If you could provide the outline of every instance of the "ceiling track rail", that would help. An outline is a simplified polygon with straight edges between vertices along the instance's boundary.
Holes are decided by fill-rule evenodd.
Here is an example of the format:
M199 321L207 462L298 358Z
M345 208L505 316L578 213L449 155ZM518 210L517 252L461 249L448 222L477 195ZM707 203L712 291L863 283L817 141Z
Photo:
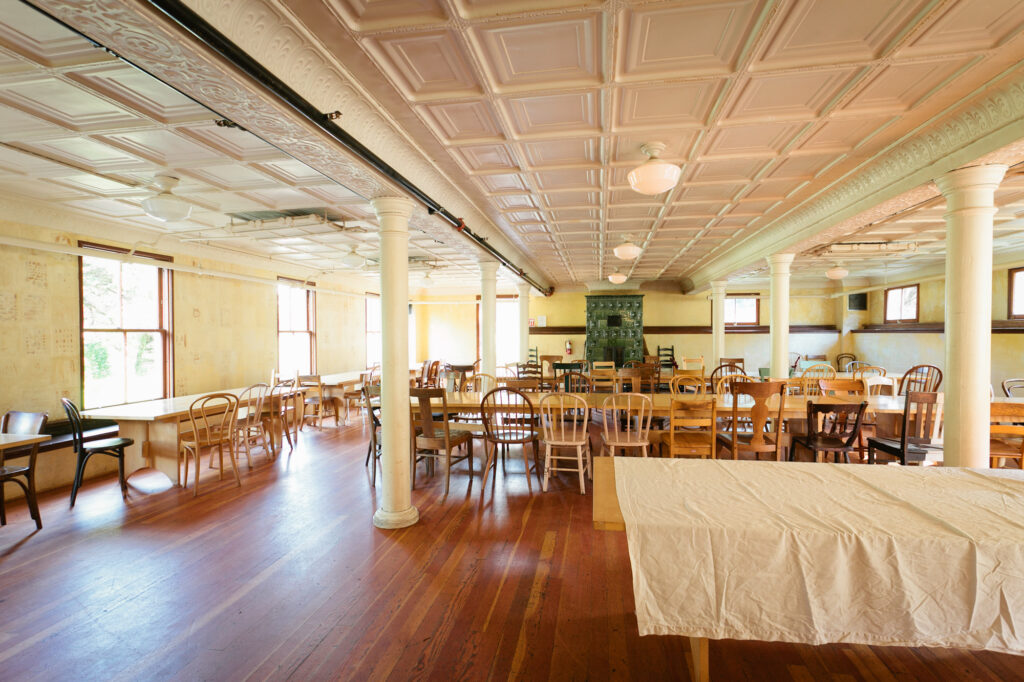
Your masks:
M464 236L520 278L545 295L551 295L554 289L541 284L500 251L491 245L486 238L479 235L466 226L464 220L454 215L336 123L334 114L321 112L308 101L182 2L178 0L144 0L147 4L157 10L202 44L258 83L280 101L308 122L330 136L350 152L424 205L429 213L438 215Z

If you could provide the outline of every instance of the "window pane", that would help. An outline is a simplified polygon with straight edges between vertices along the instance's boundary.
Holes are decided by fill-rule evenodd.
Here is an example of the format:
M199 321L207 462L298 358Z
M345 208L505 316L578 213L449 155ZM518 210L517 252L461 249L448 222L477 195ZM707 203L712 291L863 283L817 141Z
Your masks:
M82 257L82 292L83 320L85 328L103 328L108 329L120 327L120 263L110 259L90 257Z
M279 337L279 372L283 378L293 377L296 373L303 374L311 374L311 350L310 335L305 332L280 332Z
M912 320L916 317L917 309L917 287L907 287L903 289L902 300L902 310L901 319L906 320Z
M366 362L367 366L372 366L381 363L382 353L382 336L380 332L367 332L366 337Z
M1024 271L1018 271L1013 274L1013 280L1012 284L1013 290L1013 305L1012 316L1024 315L1024 275Z
M121 268L123 327L137 329L155 329L160 327L159 312L159 268L152 266L126 263L121 264Z
M84 393L84 406L88 408L125 403L124 342L124 335L120 332L83 332Z
M302 330L309 331L308 318L307 295L306 290L293 287L289 287L288 292L290 299L290 329L294 331Z
M885 308L886 320L893 321L900 319L902 302L902 291L899 289L892 289L887 292L886 297L886 303Z
M289 294L291 288L285 285L278 285L278 323L280 331L291 330L291 298Z
M736 299L731 299L727 298L724 302L724 322L727 324L734 324L736 321L736 314L735 303Z
M369 296L365 299L366 303L366 329L367 333L376 332L381 332L381 302L379 297Z
M734 299L735 310L734 315L737 323L752 324L756 322L756 314L757 299L753 298L738 298Z
M163 396L163 345L159 334L151 332L127 333L127 350L125 357L126 388L125 393L126 402L158 399Z

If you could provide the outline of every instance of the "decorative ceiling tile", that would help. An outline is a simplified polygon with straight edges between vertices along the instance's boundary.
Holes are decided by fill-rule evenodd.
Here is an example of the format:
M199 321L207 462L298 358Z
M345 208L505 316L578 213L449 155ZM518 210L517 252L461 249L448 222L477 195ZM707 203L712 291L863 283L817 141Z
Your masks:
M581 16L567 16L549 19L490 24L471 30L469 34L494 92L501 93L515 92L540 86L544 89L598 85L601 81L601 17L598 13Z
M588 135L599 131L598 97L594 90L560 94L514 97L506 99L505 103L517 137L564 135L570 133Z
M72 130L84 131L145 124L139 118L112 103L64 81L47 78L0 87L0 101L14 107Z
M150 76L121 62L116 62L77 70L68 74L69 78L88 87L149 118L161 123L181 123L206 120L211 121L219 117L205 107Z
M180 166L209 163L220 159L219 155L207 147L188 140L168 130L157 129L155 130L144 130L101 136L95 139L108 143L117 148L156 164L170 166Z
M781 154L792 142L794 138L806 128L806 123L790 122L763 122L756 124L747 124L716 128L709 133L701 155L705 157L771 157Z
M835 118L825 121L800 144L799 148L800 152L817 153L843 153L855 148L867 137L876 133L895 120L890 116L859 116L853 117Z
M645 85L629 85L618 87L615 130L662 129L668 127L700 127L705 125L712 105L721 88L722 80L708 80L682 83Z
M854 73L853 69L829 70L786 73L774 75L753 76L741 86L740 92L724 119L735 122L758 121L811 120L819 116L827 104L835 98Z
M932 94L968 63L969 59L965 57L923 62L891 64L879 70L842 108L843 113L860 116L866 114L896 114L904 112L917 105L926 97Z
M748 0L729 2L676 3L621 11L620 17L621 33L616 79L623 82L659 78L728 74L734 70L738 54L762 3Z
M547 206L552 207L580 206L584 207L600 205L600 194L597 192L570 191L568 192L549 193L544 195L544 202Z
M596 138L571 138L569 139L557 139L529 142L522 143L528 167L538 169L549 167L586 166L596 166L600 160L600 140Z
M372 31L377 29L420 26L437 24L446 21L447 15L437 0L327 0L327 4L354 31Z
M3 7L3 20L0 24L0 45L45 67L57 67L101 61L111 61L115 59L70 30L53 21L27 4L19 2L4 2Z
M427 105L418 109L426 120L441 136L446 143L496 141L504 139L491 105L484 101L472 101Z
M558 169L534 173L538 186L542 191L568 189L579 189L600 188L600 171L581 169Z
M945 54L990 49L1019 34L1024 28L1024 4L1016 0L960 0L960 2L948 3L939 17L904 49L900 51L900 56L913 56L925 54Z
M367 49L380 52L378 60L411 101L421 101L440 98L452 98L479 95L481 91L470 66L454 34L450 31L434 31L426 33L401 34L367 40Z
M687 181L692 183L699 182L751 181L766 165L766 160L762 158L732 158L701 161L694 164L693 171Z
M517 162L512 157L507 147L497 144L484 144L480 145L467 145L453 148L452 152L469 173L483 172L491 172L514 171L519 170Z

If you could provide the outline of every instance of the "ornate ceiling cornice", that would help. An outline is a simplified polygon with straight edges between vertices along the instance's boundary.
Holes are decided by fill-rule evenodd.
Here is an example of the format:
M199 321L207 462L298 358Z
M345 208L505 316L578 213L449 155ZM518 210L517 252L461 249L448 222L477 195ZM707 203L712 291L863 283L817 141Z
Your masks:
M860 171L833 185L799 208L768 224L728 253L693 272L691 278L696 289L703 288L712 280L726 278L776 252L798 252L823 241L833 241L872 221L911 206L939 194L930 181L946 172L982 159L994 162L993 151L1009 149L1024 137L1024 75L1014 74L918 135L898 144L878 156ZM997 160L1008 162L1004 155Z
M405 192L346 151L339 144L266 93L261 86L242 75L160 17L156 11L132 0L98 0L84 4L75 0L31 0L37 6L160 79L368 200L380 196L402 196ZM548 285L547 279L528 265L526 257L499 232L493 224L396 132L394 124L369 105L362 94L287 25L287 20L254 0L218 1L188 4L315 106L345 111L342 127L424 190L441 201L496 248L514 256L534 278ZM482 251L454 233L452 227L418 207L409 224L473 258L484 256Z

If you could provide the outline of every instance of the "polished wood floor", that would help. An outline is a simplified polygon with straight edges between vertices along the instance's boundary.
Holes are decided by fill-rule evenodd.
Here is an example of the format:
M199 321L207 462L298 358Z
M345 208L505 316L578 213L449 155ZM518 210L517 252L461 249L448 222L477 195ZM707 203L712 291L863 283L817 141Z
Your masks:
M378 499L364 467L365 436L360 427L303 431L298 449L270 464L260 455L239 488L209 472L203 495L169 487L158 473L133 476L130 500L123 504L113 477L86 484L73 511L66 490L43 497L44 530L36 533L23 504L10 505L8 525L0 530L0 680L236 679L629 680L687 680L688 645L682 637L637 637L625 534L592 530L590 496L580 496L568 474L547 493L527 494L521 459L509 458L507 474L498 476L494 501L479 507L479 477L470 496L465 473L454 474L451 495L442 501L443 476L421 477L414 498L422 523L400 531L379 531L370 522ZM818 647L724 640L710 644L712 680L1024 680L1024 657L954 650L836 645Z

